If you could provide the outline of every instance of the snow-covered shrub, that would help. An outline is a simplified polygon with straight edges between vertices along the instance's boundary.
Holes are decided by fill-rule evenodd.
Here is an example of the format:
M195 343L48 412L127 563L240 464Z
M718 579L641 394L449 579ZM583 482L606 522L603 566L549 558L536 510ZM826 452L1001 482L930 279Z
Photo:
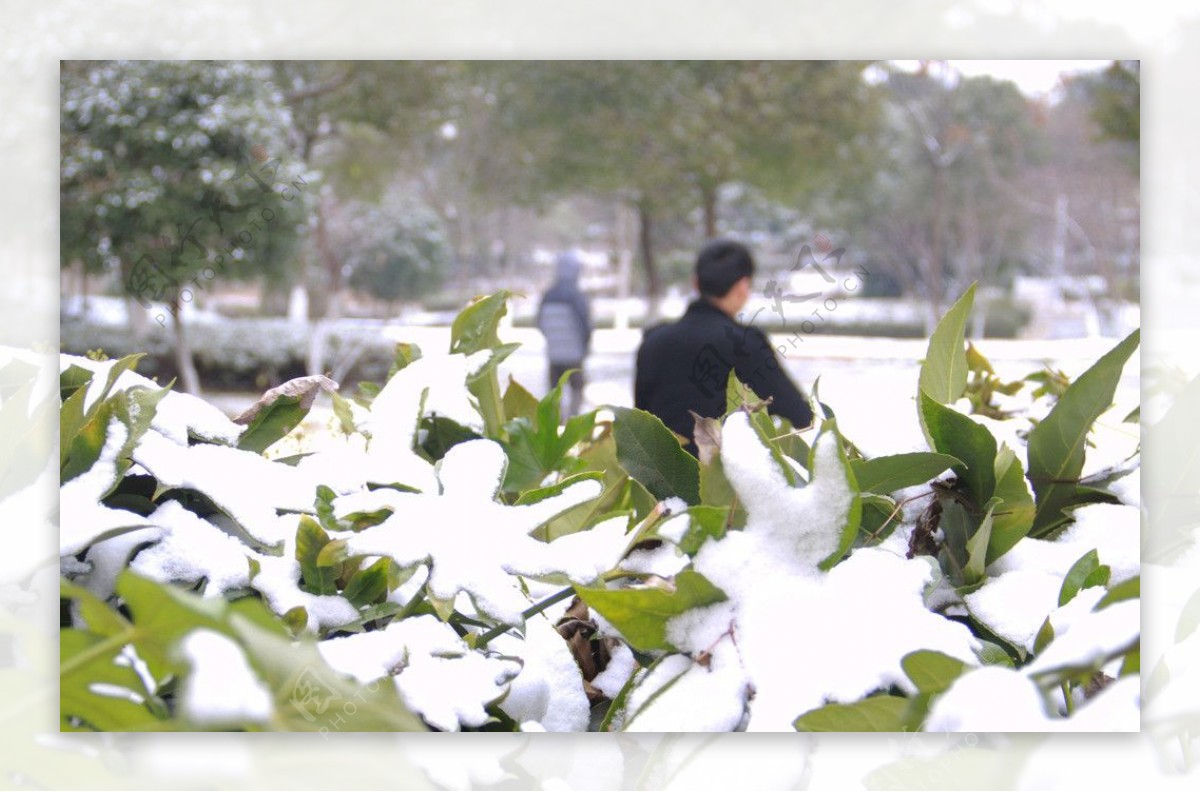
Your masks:
M1136 730L1139 641L1137 455L1098 471L1085 467L1089 443L1104 451L1116 382L1138 339L1125 339L1072 384L1017 411L991 403L1018 390L986 381L982 355L963 340L971 291L952 308L931 338L915 401L930 451L864 458L814 393L815 427L801 432L771 417L755 394L731 377L724 418L697 420L698 460L652 415L616 406L561 421L561 386L539 401L513 381L502 392L495 367L512 349L496 336L507 294L475 300L454 321L451 349L437 355L401 345L386 383L352 402L326 377L302 377L272 390L235 422L197 398L169 391L134 373L135 357L101 363L63 355L61 373L62 726L70 729L485 730ZM270 459L264 452L296 427L320 392L331 392L340 435L317 452ZM1137 425L1119 424L1136 443Z
M197 368L206 384L216 388L253 390L304 372L310 343L311 327L275 317L246 317L234 319L213 319L211 315L205 315L189 326ZM172 379L176 373L173 337L168 327L162 328L152 320L148 332L137 334L127 324L110 324L84 319L64 319L61 323L61 350L82 356L90 350L101 350L110 357L117 358L140 353L139 372L163 382ZM330 327L326 342L331 359L355 361L349 377L377 381L388 371L393 346L375 328L365 329L348 325Z

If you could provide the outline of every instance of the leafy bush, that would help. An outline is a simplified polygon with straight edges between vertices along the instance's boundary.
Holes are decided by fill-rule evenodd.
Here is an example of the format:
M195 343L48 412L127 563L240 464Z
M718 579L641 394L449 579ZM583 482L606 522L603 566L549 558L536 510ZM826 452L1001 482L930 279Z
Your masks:
M1115 495L1138 460L1083 478L1088 441L1139 338L1132 334L1065 389L1034 423L997 409L992 401L1015 388L989 383L981 354L963 340L973 288L950 310L934 334L920 371L917 414L931 451L865 458L814 392L815 426L801 432L772 417L755 394L731 377L725 417L696 419L697 460L657 418L635 409L611 407L561 421L561 385L540 401L514 381L501 390L496 366L515 349L496 336L508 294L477 299L455 319L448 354L399 346L386 382L349 401L324 377L299 378L271 391L233 422L199 399L169 391L133 372L136 357L103 363L64 355L61 369L62 581L61 724L64 729L479 730L969 730L1136 729L1138 678L1138 512ZM320 451L272 460L262 453L297 426L320 391L331 392L340 436Z

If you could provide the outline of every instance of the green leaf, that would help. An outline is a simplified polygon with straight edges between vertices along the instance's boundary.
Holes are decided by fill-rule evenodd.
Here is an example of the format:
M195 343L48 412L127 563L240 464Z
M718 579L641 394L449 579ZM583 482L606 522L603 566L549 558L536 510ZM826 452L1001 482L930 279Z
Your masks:
M59 437L60 459L60 471L65 470L66 464L77 436L84 425L85 421L83 406L86 395L87 389L82 387L73 392L62 404L60 412L60 428ZM64 482L69 479L63 477L60 481Z
M505 418L496 366L501 359L513 351L516 345L508 345L506 351L502 351L498 333L499 322L507 311L507 301L511 292L502 290L488 296L476 299L458 314L451 326L451 352L469 355L485 349L495 350L490 360L468 383L468 389L478 400L487 436L500 437Z
M331 395L334 415L337 419L340 430L347 435L356 433L358 429L353 417L351 402L336 392Z
M527 491L517 498L514 505L527 505L537 503L560 494L573 485L582 481L589 480L603 481L603 474L596 471L587 471L564 478L560 481L548 486Z
M963 464L961 460L949 455L929 452L917 452L865 459L850 460L850 464L861 491L887 495L901 489L926 483L951 467Z
M369 408L375 397L377 397L382 388L378 383L362 381L357 384L357 393L351 397L361 406Z
M615 727L619 729L624 720L627 700L631 692L645 675L645 671L636 665L633 671L610 704L608 709L600 723L597 732L611 732Z
M978 638L981 647L976 651L976 655L983 665L1001 665L1010 668L1014 668L1014 663L1010 654L1005 651L1003 647L996 643Z
M301 587L311 593L321 595L337 594L336 580L339 574L336 567L319 565L318 560L321 552L332 540L313 517L301 514L296 535L295 556L300 565L301 573Z
M1093 549L1087 552L1073 564L1064 579L1059 594L1058 603L1060 607L1066 605L1083 587L1083 583L1091 574L1099 569L1100 565L1097 551Z
M287 731L395 731L424 729L420 721L406 708L393 685L362 686L330 668L319 654L314 640L304 635L297 641L278 617L268 611L261 601L248 597L229 603L219 599L204 599L170 585L160 584L126 570L118 577L117 592L131 610L134 629L133 643L157 680L169 673L184 677L190 671L177 649L179 640L196 628L210 629L229 637L242 648L250 665L271 692L276 706L270 726Z
M968 543L979 525L968 510L960 501L952 497L939 498L942 510L938 525L943 535L943 540L939 558L946 573L960 586L967 585L967 575L966 568L969 556Z
M64 728L74 728L67 718L73 717L82 719L88 727L102 731L136 731L155 728L159 721L145 705L120 696L97 694L94 686L103 685L122 689L134 695L143 695L144 687L136 672L129 665L116 665L116 656L125 643L77 629L61 629L60 634L60 661L68 670L60 675L59 690L60 721Z
M103 400L108 397L118 378L127 371L133 370L142 357L145 357L145 353L136 353L123 357L114 363L109 370L106 379L105 385L100 394L97 401Z
M632 481L619 465L616 455L615 443L610 433L606 434L600 441L584 445L579 455L578 462L581 470L601 473L603 490L600 497L562 513L534 531L532 535L547 541L588 528L602 518L612 517L614 513L631 510L630 498Z
M451 328L451 353L459 353L469 355L484 349L492 349L499 345L498 327L500 320L507 312L506 302L511 295L506 289L487 296L476 298L456 316Z
M719 540L725 536L728 517L728 508L706 505L689 507L688 511L689 519L689 527L678 543L679 549L689 556L694 556L708 540Z
M539 405L539 400L510 376L509 381L502 400L505 416L510 420L521 417L532 420L536 413Z
M967 664L960 660L939 652L928 650L919 650L905 655L900 662L905 673L913 682L921 693L936 694L944 692L968 668Z
M75 364L71 364L60 373L60 396L63 401L77 393L81 389L86 390L92 379L94 374L92 370Z
M117 410L117 399L124 397L120 393L116 398L100 403L87 420L75 434L67 453L65 462L62 467L60 477L64 483L89 470L98 460L108 437L111 422Z
M391 559L385 557L377 560L369 566L354 573L346 584L343 595L357 607L361 608L381 600L387 595L389 588L389 573L392 563Z
M303 421L319 392L323 390L332 393L337 389L337 383L321 375L294 378L265 392L256 403L234 419L234 422L246 426L237 443L239 449L260 453L285 436Z
M1049 644L1053 641L1055 634L1052 624L1048 616L1043 623L1035 637L1033 652L1035 656L1040 655Z
M1118 677L1122 677L1140 674L1140 639L1137 646L1125 654L1124 659L1118 672Z
M560 403L562 391L569 375L565 373L554 388L537 404L532 417L518 417L506 423L505 430L508 439L502 443L509 461L504 483L505 491L517 492L539 483L551 473L562 472L574 464L579 464L576 459L569 456L573 447L590 438L595 423L595 411L570 418L564 426L560 427Z
M425 437L420 446L433 462L439 461L454 446L467 441L482 437L471 429L441 415L432 414L423 417L420 423L420 428L426 431Z
M623 469L632 477L640 482L659 500L674 496L681 498L691 506L699 503L699 472L697 460L686 452L673 435L657 417L640 410L614 406L613 432L616 443L618 459Z
M739 409L755 407L763 401L749 386L738 379L735 372L731 371L727 380L725 417Z
M881 695L867 698L851 704L831 704L809 711L795 720L794 726L798 731L813 732L897 732L907 730L905 714L910 700L899 696Z
M845 522L842 529L838 546L830 555L818 563L818 570L827 571L839 562L853 546L857 538L862 515L862 499L854 473L847 457L840 433L837 428L835 419L830 418L823 422L818 436L813 442L813 452L809 466L813 479L827 480L827 477L839 476L842 485L848 487L853 494ZM836 445L838 470L834 471L817 466L815 452L818 445L828 441L823 438L828 434Z
M349 557L347 546L347 540L343 539L331 540L321 548L315 559L317 565L321 567L334 567L348 559Z
M989 430L969 417L941 404L922 392L920 396L921 410L928 433L937 452L953 456L962 461L963 465L956 465L952 469L962 480L977 505L981 506L993 496L995 488L995 462L997 454L997 444Z
M295 636L299 636L306 630L308 622L308 614L307 609L303 606L297 605L284 613L281 618L291 635Z
M1108 593L1103 596L1093 609L1097 611L1121 601L1140 598L1140 575L1116 584L1109 588Z
M133 626L119 612L111 608L89 590L64 579L60 579L60 598L75 600L79 615L87 626L87 631L108 637L128 632Z
M989 565L1009 551L1019 541L1027 535L1032 526L1035 512L1034 502L1026 482L1023 468L1015 453L1004 445L998 452L995 461L995 496L1001 500L993 512L993 520L986 561Z
M686 568L675 577L673 590L655 587L616 589L574 587L582 601L602 616L619 631L632 648L642 651L664 650L671 651L675 649L666 639L666 624L670 619L692 609L726 600L725 594L697 572Z
M892 534L901 521L895 517L897 502L888 496L866 493L861 496L862 506L862 516L859 528L859 538L855 541L864 546L882 541Z
M1135 331L1098 361L1067 388L1048 415L1031 430L1028 439L1029 478L1033 487L1037 509L1031 536L1043 536L1067 519L1063 510L1077 502L1077 486L1084 465L1086 438L1093 424L1110 406L1124 366L1139 344L1140 332Z
M120 421L125 427L125 439L116 456L118 462L117 477L112 483L113 487L130 463L129 456L137 443L148 429L153 418L159 401L169 392L169 388L153 389L142 387L134 387L118 393L94 406L85 422L74 435L61 472L61 480L65 482L90 469L98 460L109 435L109 429L114 419Z
M362 685L329 667L320 654L315 641L306 637L296 641L266 628L253 620L235 612L228 617L229 631L245 651L250 664L273 694L276 716L282 720L280 730L317 732L422 731L426 729L420 719L407 708L393 684Z
M1112 504L1121 504L1120 500L1116 495L1109 491L1099 487L1083 485L1077 485L1074 491L1074 497L1069 509L1072 513L1076 507L1097 503Z
M155 679L163 679L169 674L181 675L186 670L174 650L175 643L188 632L201 627L227 633L221 618L229 606L222 599L201 599L171 584L161 584L138 575L127 569L119 574L116 586L117 593L132 612L131 620L136 627L131 639Z
M392 363L389 369L388 380L397 373L405 368L413 362L421 358L422 354L418 345L406 342L398 342L396 345Z
M700 465L699 476L699 490L701 502L706 505L728 508L730 515L731 525L735 527L744 527L747 516L747 510L738 503L736 494L724 471L723 461L717 456L710 463Z
M969 586L980 584L986 576L986 558L993 525L993 513L997 502L997 498L992 498L987 506L987 510L979 525L966 543L967 560L964 569L964 582Z
M921 366L919 378L919 391L927 395L939 404L950 404L962 396L967 383L968 363L965 348L965 328L967 319L973 304L976 285L972 284L942 318L931 336L926 356Z
M1090 573L1084 580L1081 586L1081 590L1098 586L1106 588L1111 577L1111 568L1106 565L1101 565Z

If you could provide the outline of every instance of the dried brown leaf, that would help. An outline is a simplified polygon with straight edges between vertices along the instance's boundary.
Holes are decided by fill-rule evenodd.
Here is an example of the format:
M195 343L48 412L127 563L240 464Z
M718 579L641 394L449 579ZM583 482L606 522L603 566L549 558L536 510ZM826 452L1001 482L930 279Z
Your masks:
M298 398L300 408L309 409L319 392L323 390L331 393L337 390L339 386L335 381L323 375L315 375L291 379L274 388L268 390L248 409L233 419L235 423L246 425L252 422L261 411L281 398Z

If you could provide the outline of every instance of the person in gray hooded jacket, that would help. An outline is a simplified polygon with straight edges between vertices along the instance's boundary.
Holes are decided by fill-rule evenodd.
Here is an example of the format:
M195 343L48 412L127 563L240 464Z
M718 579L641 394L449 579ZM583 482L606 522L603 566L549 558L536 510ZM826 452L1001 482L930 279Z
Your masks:
M584 383L583 362L589 350L592 327L588 301L577 284L582 262L575 252L563 252L557 259L557 278L543 296L537 313L537 326L546 338L546 350L549 367L549 387L554 388L564 373L571 369L576 369L568 380L569 400L563 418L577 414L581 409Z

